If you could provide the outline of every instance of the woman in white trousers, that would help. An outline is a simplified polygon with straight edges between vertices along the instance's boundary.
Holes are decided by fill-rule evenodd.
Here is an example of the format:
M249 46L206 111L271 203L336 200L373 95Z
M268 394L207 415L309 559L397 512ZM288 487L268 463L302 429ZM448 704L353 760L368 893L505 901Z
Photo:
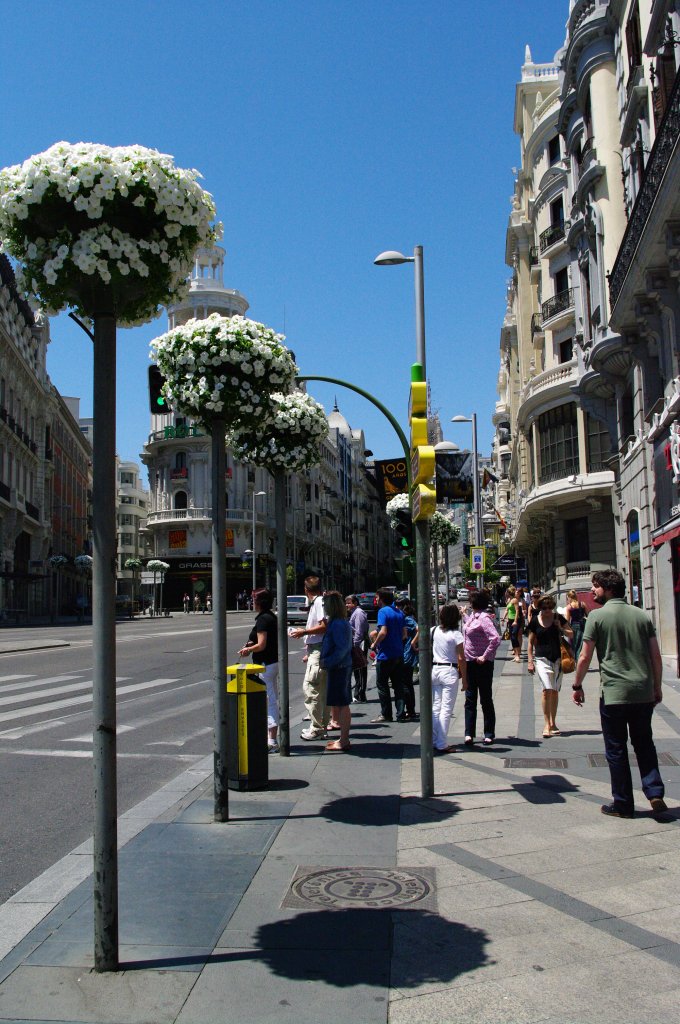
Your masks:
M454 604L447 604L441 608L439 616L439 625L432 630L433 745L436 753L450 753L454 748L448 744L448 731L459 687L464 691L467 687L466 676L466 663L463 652L464 638L459 628L461 616L459 607Z

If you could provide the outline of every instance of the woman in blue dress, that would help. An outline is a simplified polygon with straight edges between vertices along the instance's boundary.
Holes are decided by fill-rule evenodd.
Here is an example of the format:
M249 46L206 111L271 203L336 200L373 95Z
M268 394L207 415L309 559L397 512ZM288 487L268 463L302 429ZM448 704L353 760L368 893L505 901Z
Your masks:
M326 750L330 752L345 752L350 750L349 736L351 720L350 706L352 699L351 687L352 671L351 651L352 647L352 632L346 613L345 603L342 595L337 591L330 591L323 594L323 602L326 626L320 653L320 667L326 670L327 678L326 702L331 711L331 720L339 725L340 733L339 738L326 744Z

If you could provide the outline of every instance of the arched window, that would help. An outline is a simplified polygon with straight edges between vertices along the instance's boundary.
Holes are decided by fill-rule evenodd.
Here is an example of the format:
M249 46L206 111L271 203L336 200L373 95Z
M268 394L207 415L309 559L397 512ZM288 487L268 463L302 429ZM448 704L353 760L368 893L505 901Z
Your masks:
M187 492L180 490L174 496L174 508L177 510L186 510L188 506Z
M182 451L178 451L175 456L175 469L185 469L187 464L186 459L186 452Z

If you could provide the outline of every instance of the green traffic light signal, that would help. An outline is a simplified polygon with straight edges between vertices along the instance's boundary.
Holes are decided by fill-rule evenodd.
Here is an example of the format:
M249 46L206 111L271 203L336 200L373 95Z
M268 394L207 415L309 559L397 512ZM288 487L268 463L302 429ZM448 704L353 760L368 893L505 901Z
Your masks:
M162 390L166 380L156 365L150 365L148 369L149 395L150 410L152 414L158 414L169 411L168 402Z

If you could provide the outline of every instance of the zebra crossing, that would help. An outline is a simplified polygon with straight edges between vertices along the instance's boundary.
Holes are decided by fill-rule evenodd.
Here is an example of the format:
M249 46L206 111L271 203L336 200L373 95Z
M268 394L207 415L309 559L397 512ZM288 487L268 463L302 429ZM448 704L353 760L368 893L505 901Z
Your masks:
M44 676L14 673L0 676L0 753L47 754L68 757L91 757L92 734L83 730L91 714L93 681L91 672L75 670L58 675ZM116 729L119 734L127 734L200 711L208 706L210 699L208 692L196 699L185 691L198 691L211 680L184 681L177 677L165 676L133 682L129 676L116 676L116 690L120 721ZM186 739L173 738L168 743L155 737L152 747L170 746L179 749L185 741L211 731L209 724L197 730L194 722L193 729L188 726ZM50 732L50 749L17 747L16 742ZM149 756L184 756L177 753L165 755L150 751ZM126 753L120 756L148 756L143 754ZM171 706L167 706L167 699L176 700ZM149 712L150 702L154 709Z

